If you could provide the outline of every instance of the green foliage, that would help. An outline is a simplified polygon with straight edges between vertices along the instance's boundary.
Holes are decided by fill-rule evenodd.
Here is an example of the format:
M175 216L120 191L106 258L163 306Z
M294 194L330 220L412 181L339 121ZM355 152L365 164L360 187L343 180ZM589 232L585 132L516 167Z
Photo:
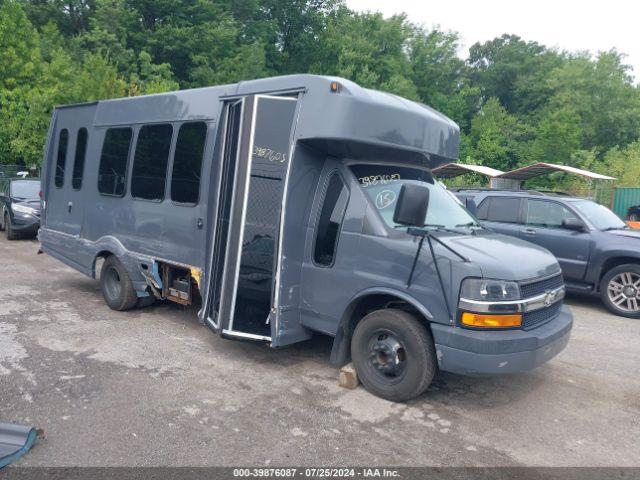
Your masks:
M1 57L0 80L0 90L12 90L23 84L35 81L40 64L40 55L36 32L19 5L11 1L1 0L0 5L0 53Z
M618 186L633 187L637 187L640 182L640 140L637 140L623 148L615 147L608 151L601 162L600 170L606 172L606 174L618 178Z
M51 112L55 105L161 92L270 76L308 72L345 77L369 88L383 90L427 104L456 121L461 127L460 160L506 170L539 161L566 164L616 175L624 185L640 184L640 90L633 80L622 54L614 50L597 54L562 52L509 34L471 46L467 62L460 58L459 33L412 24L403 14L386 18L378 12L355 13L339 0L0 0L0 163L39 163ZM584 186L575 176L557 175L535 181L542 187L567 189ZM469 177L479 183L482 177Z
M505 171L515 168L518 164L518 159L522 157L521 151L529 131L528 126L522 123L519 118L508 113L497 98L491 97L483 106L481 110L473 119L471 123L470 139L472 150L470 154L476 163Z

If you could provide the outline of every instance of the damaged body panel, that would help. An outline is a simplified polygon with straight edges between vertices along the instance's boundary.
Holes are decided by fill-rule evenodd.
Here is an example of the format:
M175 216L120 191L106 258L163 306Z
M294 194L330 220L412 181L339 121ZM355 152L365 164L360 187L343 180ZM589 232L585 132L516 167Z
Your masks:
M102 288L109 307L125 311L144 297L167 299L187 306L201 296L200 321L225 337L264 341L274 348L308 339L315 331L335 337L331 361L339 366L351 359L361 325L394 324L400 331L375 334L362 348L382 352L369 358L385 383L391 374L399 382L415 368L405 369L405 348L416 348L416 356L436 369L446 346L432 325L441 325L462 333L461 285L469 279L483 278L487 273L508 283L530 281L558 273L557 262L543 250L535 251L527 268L518 273L489 263L496 259L482 251L504 252L526 259L529 247L480 230L473 219L432 177L430 169L458 158L459 128L455 123L427 106L381 92L364 89L344 79L307 75L293 75L206 88L57 108L54 112L45 149L42 226L39 236L43 251L95 279L97 261L104 258ZM405 225L394 224L393 218L408 185L422 190L431 207L419 227L434 228L420 239ZM390 389L388 395L365 381L365 386L388 399L409 399L426 385ZM422 347L402 343L417 337L406 332L417 327ZM556 322L559 309L542 320Z

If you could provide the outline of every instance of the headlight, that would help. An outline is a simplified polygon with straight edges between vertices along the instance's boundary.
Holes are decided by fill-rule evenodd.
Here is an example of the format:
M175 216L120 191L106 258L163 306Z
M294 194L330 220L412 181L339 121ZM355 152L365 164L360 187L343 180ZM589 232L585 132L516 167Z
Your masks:
M461 289L461 298L480 301L507 301L520 299L520 290L518 284L513 282L499 280L479 279L467 279L463 281Z
M34 208L27 206L19 204L14 204L12 207L15 212L23 213L28 214L35 215L37 212Z

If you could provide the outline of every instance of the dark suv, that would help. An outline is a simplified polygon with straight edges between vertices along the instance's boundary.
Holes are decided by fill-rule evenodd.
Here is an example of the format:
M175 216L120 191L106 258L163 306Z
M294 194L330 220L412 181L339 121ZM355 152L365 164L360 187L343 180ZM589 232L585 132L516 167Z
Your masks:
M517 191L454 189L454 193L481 222L483 226L497 232L518 237L546 248L556 256L561 266L567 288L575 292L599 294L606 307L615 314L632 318L640 318L640 230L632 230L609 209L592 201L556 193L545 193L534 191Z
M22 236L36 236L40 225L40 180L31 178L27 179L7 179L0 178L0 230L5 230L7 239L14 240Z

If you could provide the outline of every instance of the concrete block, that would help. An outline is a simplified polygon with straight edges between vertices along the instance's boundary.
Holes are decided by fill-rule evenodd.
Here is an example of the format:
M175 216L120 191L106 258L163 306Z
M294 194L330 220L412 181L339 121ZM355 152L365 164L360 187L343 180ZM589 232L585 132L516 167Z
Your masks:
M339 380L339 386L345 388L349 389L353 389L357 388L360 383L354 366L351 362L340 369Z

